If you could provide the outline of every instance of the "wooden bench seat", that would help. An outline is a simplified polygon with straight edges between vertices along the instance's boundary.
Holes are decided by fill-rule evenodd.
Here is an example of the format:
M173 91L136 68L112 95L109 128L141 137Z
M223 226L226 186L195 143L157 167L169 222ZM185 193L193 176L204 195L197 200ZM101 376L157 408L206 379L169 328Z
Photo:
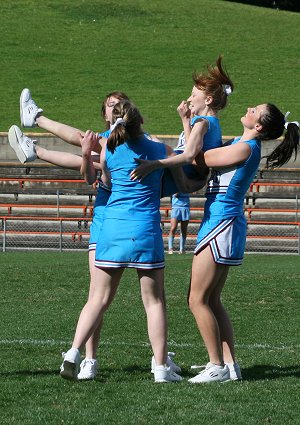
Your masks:
M28 204L8 203L5 204L0 204L0 214L2 209L7 210L8 216L13 215L13 212L17 211L21 212L23 210L33 209L38 210L41 215L43 210L48 210L50 209L56 211L58 216L63 210L81 210L83 218L88 216L91 217L93 216L93 205L66 205L44 204Z

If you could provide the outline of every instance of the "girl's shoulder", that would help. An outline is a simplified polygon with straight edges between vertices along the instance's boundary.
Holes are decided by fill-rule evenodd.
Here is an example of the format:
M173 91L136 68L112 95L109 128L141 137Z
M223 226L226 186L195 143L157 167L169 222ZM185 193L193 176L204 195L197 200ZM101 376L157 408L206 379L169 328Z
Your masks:
M253 138L255 139L243 140L242 139L242 143L246 143L247 144L251 147L260 147L261 145L261 141L259 139ZM228 141L232 143L230 144L234 144L237 143L241 140L242 136L237 136L239 137L236 137L230 141Z
M210 123L219 123L219 118L216 116L196 115L191 119L191 126L193 126L196 122L205 120L209 122Z

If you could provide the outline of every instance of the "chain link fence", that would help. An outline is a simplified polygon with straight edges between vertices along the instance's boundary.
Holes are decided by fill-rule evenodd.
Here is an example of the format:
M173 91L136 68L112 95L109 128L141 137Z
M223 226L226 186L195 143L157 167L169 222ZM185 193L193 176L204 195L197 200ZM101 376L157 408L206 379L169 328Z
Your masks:
M31 204L23 204L19 197L18 201L10 204L0 204L0 244L3 252L17 250L48 250L59 251L84 250L88 249L89 235L89 229L92 219L92 205L90 196L87 202L82 202L82 197L72 196L73 205L59 193L46 208L46 200L43 196L44 207L38 197L35 201L31 199ZM248 233L246 247L246 253L265 253L300 254L300 240L299 203L298 196L296 195L284 200L282 198L262 199L254 204L249 205L249 199L245 199L245 214L248 224ZM203 214L204 197L191 197L191 218L188 228L188 235L186 243L186 252L191 252L195 249L197 235ZM168 248L168 238L170 226L171 204L169 199L163 199L161 209L161 223L166 252ZM174 252L179 251L179 245L180 223L174 242Z

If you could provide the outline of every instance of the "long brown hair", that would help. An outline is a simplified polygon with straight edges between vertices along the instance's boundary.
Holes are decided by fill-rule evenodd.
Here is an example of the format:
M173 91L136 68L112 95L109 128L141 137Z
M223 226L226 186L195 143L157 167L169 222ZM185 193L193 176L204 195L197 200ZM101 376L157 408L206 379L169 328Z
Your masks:
M114 152L117 146L121 145L127 140L136 141L143 132L142 127L143 119L139 111L135 105L131 102L127 100L123 100L114 106L112 113L113 125L117 119L122 119L122 124L117 125L113 130L110 135L107 141L107 149L112 152Z

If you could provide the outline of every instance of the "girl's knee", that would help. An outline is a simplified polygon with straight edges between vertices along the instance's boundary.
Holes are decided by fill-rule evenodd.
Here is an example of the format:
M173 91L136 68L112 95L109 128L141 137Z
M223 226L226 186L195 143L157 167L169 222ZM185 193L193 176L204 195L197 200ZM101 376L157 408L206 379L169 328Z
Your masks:
M196 295L195 295L192 293L190 293L187 299L188 306L191 311L192 312L197 311L201 306L205 304L204 299L200 298L198 294Z

